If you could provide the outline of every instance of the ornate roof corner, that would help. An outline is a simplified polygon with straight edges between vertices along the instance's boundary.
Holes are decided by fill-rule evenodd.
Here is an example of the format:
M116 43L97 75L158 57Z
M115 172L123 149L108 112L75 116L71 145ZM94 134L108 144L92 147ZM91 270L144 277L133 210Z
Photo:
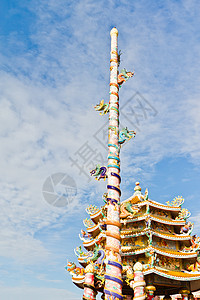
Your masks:
M183 196L177 196L179 197L175 197L171 202L167 201L166 203L168 206L177 207L181 207L184 202L184 198L181 197Z

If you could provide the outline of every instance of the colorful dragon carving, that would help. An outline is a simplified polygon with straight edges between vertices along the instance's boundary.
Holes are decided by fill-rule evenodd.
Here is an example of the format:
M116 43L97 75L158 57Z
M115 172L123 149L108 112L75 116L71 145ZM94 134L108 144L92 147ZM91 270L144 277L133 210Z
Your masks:
M107 167L103 166L102 167L98 164L97 164L95 169L91 170L90 172L91 176L94 176L96 180L104 179L104 181L107 177Z
M146 268L150 268L154 267L155 263L156 262L158 261L157 256L157 254L153 251L155 250L150 250L146 252L145 251L145 255L148 259L148 264L144 267Z
M77 276L83 276L85 274L84 269L84 268L77 267L75 263L71 262L68 262L67 266L64 268L68 271L69 271L72 276L74 275Z
M127 71L124 67L124 69L122 69L120 74L118 76L118 83L119 87L122 87L120 86L130 78L133 77L134 73L134 72Z
M200 237L198 237L195 235L194 234L191 238L191 243L193 244L189 247L184 247L182 251L185 252L191 252L189 251L198 252L200 249Z
M89 258L89 260L93 260L93 258L95 258L97 254L97 250L95 248L94 251L91 251L84 253L80 245L78 248L77 246L75 250L74 248L74 251L77 257L84 257L86 260L86 262Z
M200 263L199 262L195 262L197 263L190 265L187 269L192 272L200 272Z
M194 272L200 272L200 254L198 251L197 257L197 261L193 264L192 264L188 267L187 268L189 271Z
M184 208L185 209L181 209L181 210L176 218L176 220L185 220L190 217L191 213L190 214L189 210Z
M136 133L135 131L130 131L126 128L128 127L124 128L120 131L119 136L119 144L122 144L126 141L132 138L133 137L135 137Z
M179 207L184 203L184 198L183 200L182 196L177 196L179 197L175 197L171 202L171 203L168 201L166 202L168 206Z
M79 233L79 238L84 242L86 242L92 239L92 235L81 229L82 238L80 235Z
M81 246L77 247L76 246L76 250L75 248L74 251L76 255L76 256L80 257L78 256L84 256L85 254L83 251Z
M95 105L94 107L96 111L102 111L98 114L103 115L104 115L108 113L109 111L109 103L104 103L104 100L102 99L99 104Z
M123 202L121 205L121 209L120 218L126 218L126 217L130 218L134 216L139 210L139 208L135 205L133 205L129 202Z
M192 246L191 246L193 250L198 251L200 250L200 237L198 237L195 235L191 237L191 240ZM200 256L198 256L199 258L200 260Z
M103 249L99 249L98 251L98 255L100 255L97 260L96 263L98 265L103 265L105 260L105 251Z
M193 229L193 226L194 224L190 222L188 222L188 223L181 227L180 233L182 234L186 234L190 235Z

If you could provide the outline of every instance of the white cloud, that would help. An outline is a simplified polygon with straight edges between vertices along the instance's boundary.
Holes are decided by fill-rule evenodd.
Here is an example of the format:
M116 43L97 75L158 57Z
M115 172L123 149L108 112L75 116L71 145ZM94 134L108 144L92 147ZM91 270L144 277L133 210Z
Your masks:
M41 274L37 276L37 280L38 279L42 281L53 283L58 283L63 282L61 280L51 279L47 278L47 275L45 274Z
M200 216L200 212L198 212L195 216L191 216L190 219L190 221L194 223L194 229L193 233L196 234L200 235L200 221L199 223Z
M49 288L43 288L31 287L23 286L21 287L12 287L14 288L8 287L1 287L1 299L4 300L12 300L16 299L25 300L27 299L32 300L38 299L39 300L45 299L52 300L64 300L68 299L75 300L79 300L81 295L77 292L76 294L69 291L63 289Z

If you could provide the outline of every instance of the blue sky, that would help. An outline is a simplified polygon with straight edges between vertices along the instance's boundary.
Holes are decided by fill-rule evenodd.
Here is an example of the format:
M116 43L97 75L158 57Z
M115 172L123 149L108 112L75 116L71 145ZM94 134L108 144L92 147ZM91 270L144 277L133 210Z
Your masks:
M191 220L195 223L195 233L200 234L199 176L200 146L199 138L200 126L199 76L200 47L200 3L196 1L82 1L49 0L19 1L3 0L0 4L0 110L1 168L0 181L1 201L0 221L1 225L0 238L0 288L2 300L49 299L49 300L80 299L82 292L72 284L70 276L64 269L68 259L76 261L73 250L80 242L78 235L83 225L82 220L86 217L85 208L90 204L102 205L101 195L105 192L106 182L88 181L88 175L80 174L77 167L72 165L71 159L79 159L78 155L86 142L97 155L96 159L106 161L107 153L103 146L105 143L104 132L99 129L106 127L107 116L100 117L92 107L102 99L109 100L109 76L110 30L115 25L119 31L119 47L122 51L121 68L134 69L136 76L127 82L120 90L120 104L124 106L121 116L121 123L129 128L137 131L136 138L123 147L121 152L122 178L122 200L132 195L135 181L140 181L143 191L148 187L150 198L163 203L179 195L186 199L184 206L192 212ZM49 205L44 199L42 193L43 184L48 176L60 172L68 174L76 181L77 195L69 206L59 208ZM80 162L85 173L88 174L95 159ZM130 105L135 109L137 116L128 115ZM139 103L146 107L139 107Z

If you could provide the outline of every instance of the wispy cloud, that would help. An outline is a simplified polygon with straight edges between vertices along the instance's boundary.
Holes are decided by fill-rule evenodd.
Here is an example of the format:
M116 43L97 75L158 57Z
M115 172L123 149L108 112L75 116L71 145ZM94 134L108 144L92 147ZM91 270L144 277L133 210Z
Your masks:
M54 300L57 299L62 300L66 299L79 300L80 298L80 294L78 297L78 293L72 293L63 289L49 288L35 288L24 286L20 287L11 288L1 287L1 295L3 300L12 300L16 298L23 300L28 299L32 300L39 299L39 300L46 297L50 300Z
M93 137L94 133L103 125L107 117L101 117L91 108L103 97L107 102L109 98L109 61L110 41L109 32L112 26L117 26L119 30L119 47L123 52L121 67L134 68L137 75L119 90L121 105L138 90L159 113L155 116L141 119L136 138L121 150L123 185L123 197L130 196L130 184L140 175L150 183L155 171L155 167L162 159L183 156L194 164L199 164L199 133L200 129L199 112L199 73L197 67L199 63L199 1L166 1L163 5L154 4L150 1L121 1L119 5L114 1L73 1L64 3L60 0L50 0L46 3L36 0L19 6L8 15L14 19L24 11L29 16L26 30L22 31L8 26L6 36L1 36L2 43L0 60L2 64L0 75L0 125L1 143L0 156L1 204L0 221L3 230L0 234L0 255L28 265L35 264L57 258L52 249L39 234L56 227L59 219L60 228L53 236L56 242L64 233L61 226L71 227L72 218L80 221L84 213L84 208L88 202L101 203L101 196L107 185L103 182L98 185L93 181L88 184L88 178L80 174L77 168L73 167L69 158L88 140L93 149L97 149L106 158L107 152ZM42 197L42 186L47 176L57 172L66 172L75 179L78 187L78 194L71 206L60 209L48 205ZM57 299L67 298L67 293L57 291L49 297ZM71 245L65 244L62 239L62 248L66 247L66 253L70 253ZM134 130L128 120L122 120L129 128ZM81 226L73 224L73 229L78 231ZM75 239L75 233L69 233L70 237Z

